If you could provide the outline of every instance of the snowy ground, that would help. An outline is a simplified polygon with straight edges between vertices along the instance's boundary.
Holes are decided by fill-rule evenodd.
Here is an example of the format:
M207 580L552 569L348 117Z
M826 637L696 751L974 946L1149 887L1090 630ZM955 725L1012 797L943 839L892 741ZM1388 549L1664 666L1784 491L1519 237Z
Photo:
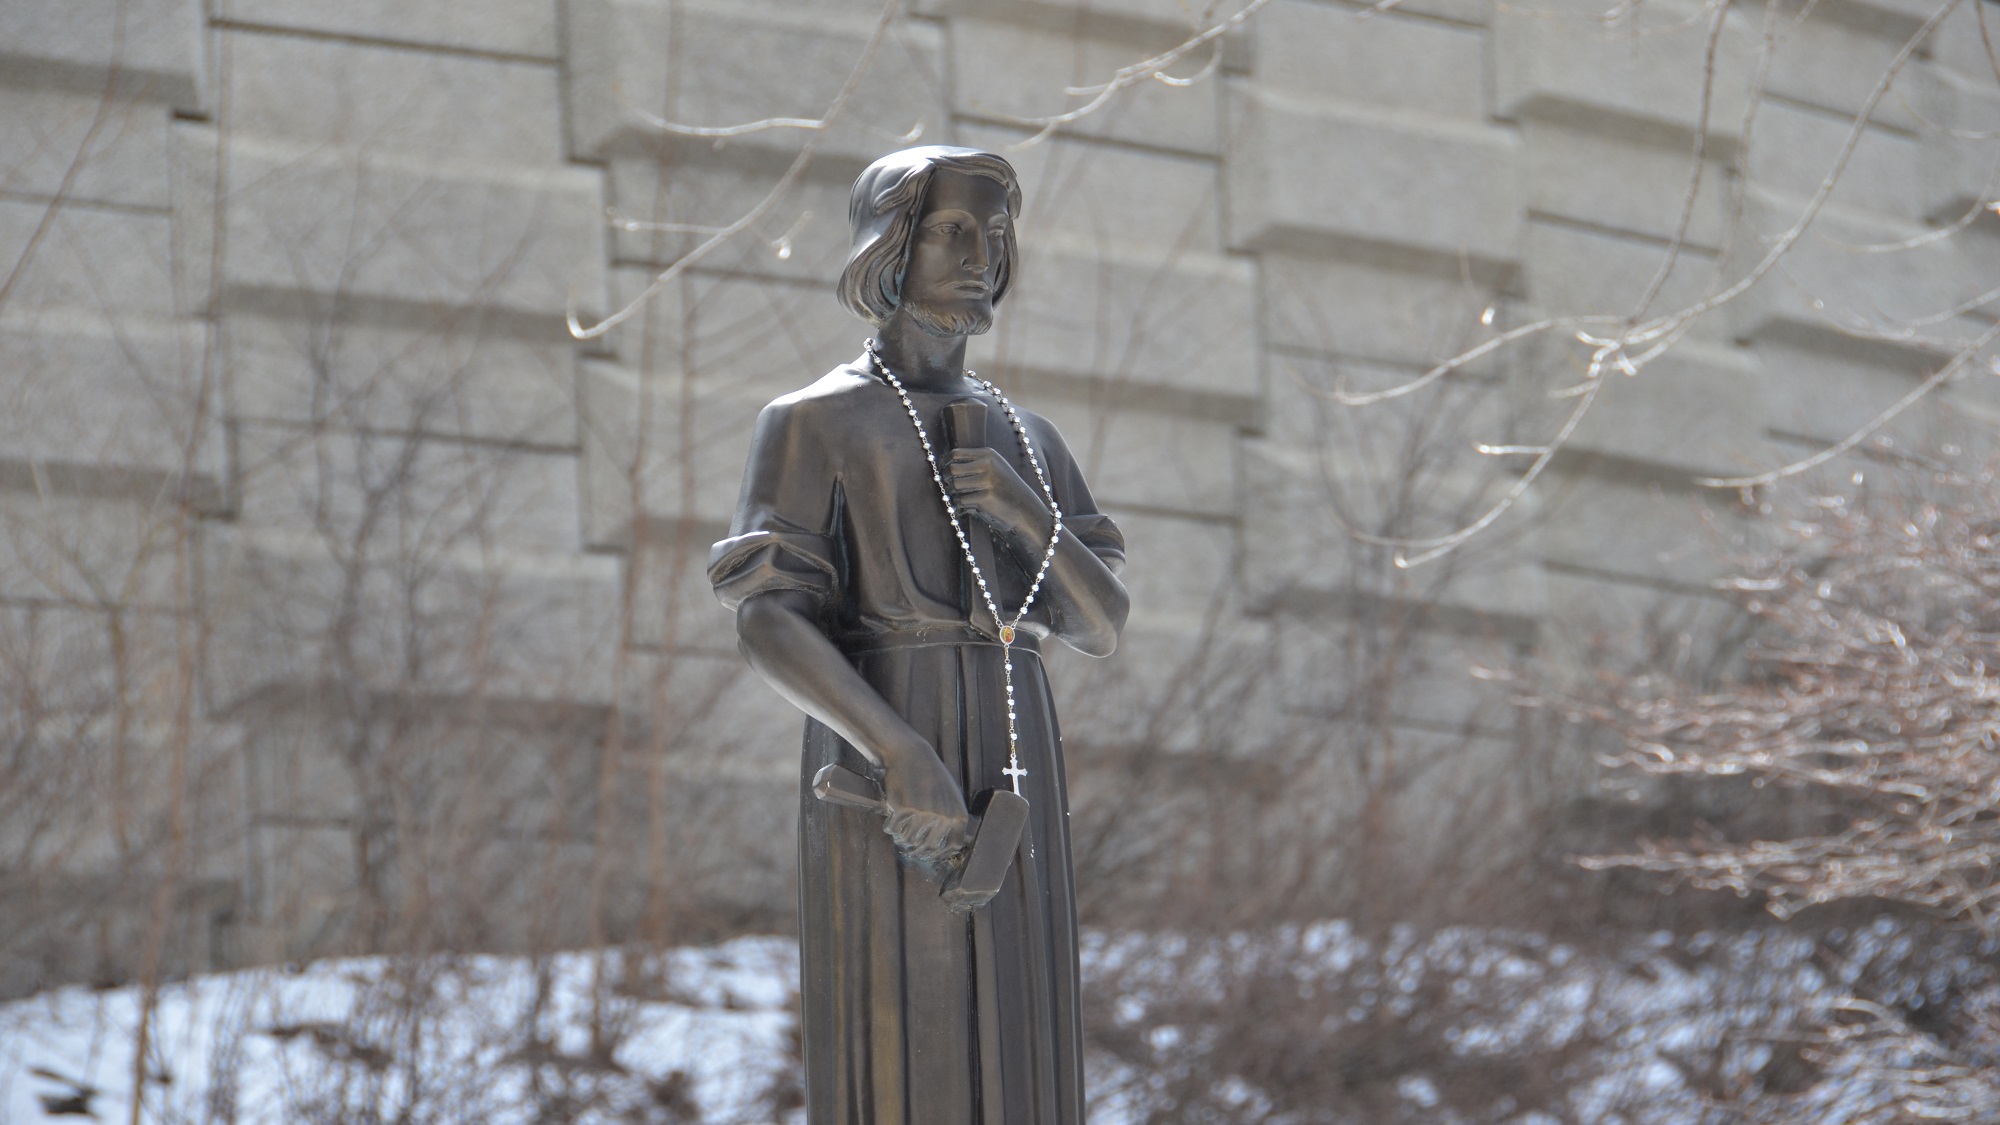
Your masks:
M1655 937L1612 959L1590 958L1532 935L1465 929L1364 940L1340 922L1194 941L1161 934L1086 933L1085 988L1098 1013L1090 1073L1094 1125L1196 1117L1218 1121L1340 1121L1351 1086L1279 1093L1231 1071L1247 1058L1230 1040L1268 1035L1269 1055L1302 1050L1313 1068L1339 1068L1401 1036L1409 1066L1374 1078L1394 1092L1367 1115L1369 1122L1680 1125L1719 1119L1700 1079L1755 1095L1772 1052L1771 1029L1823 1011L1847 986L1814 963L1811 942L1776 930L1722 939ZM255 1125L302 1122L516 1125L542 1121L636 1125L800 1125L803 1119L796 1041L796 950L790 939L755 937L644 956L366 958L207 976L161 989L150 1030L142 1120L170 1125ZM0 1125L72 1120L130 1121L140 993L72 988L0 1006ZM1881 1083L1834 1064L1793 1095L1824 1125L1857 1121ZM1514 1078L1451 1105L1458 1070L1550 1066L1568 1068L1550 1100L1505 1108L1523 1088ZM1886 925L1855 933L1854 957L1898 956L1899 931Z
M797 1080L791 1047L796 951L792 941L757 936L626 964L619 955L561 954L539 963L526 958L470 957L396 966L378 958L320 962L297 972L266 970L210 975L162 988L151 1032L145 1104L147 1121L255 1123L396 1120L405 1106L417 1122L531 1122L560 1107L576 1122L774 1122L797 1117ZM140 1007L138 991L71 988L0 1006L0 1123L19 1125L62 1119L128 1121ZM594 1049L588 1027L604 1027ZM75 1119L50 1114L68 1108Z

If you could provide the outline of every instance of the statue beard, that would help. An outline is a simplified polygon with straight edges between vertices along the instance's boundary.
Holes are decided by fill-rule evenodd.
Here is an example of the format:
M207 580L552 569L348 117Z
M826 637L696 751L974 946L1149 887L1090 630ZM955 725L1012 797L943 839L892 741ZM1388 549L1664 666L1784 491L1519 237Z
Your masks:
M916 300L908 303L905 308L910 321L927 334L940 337L960 337L985 333L992 327L993 318L991 311L969 309L948 311L931 302Z

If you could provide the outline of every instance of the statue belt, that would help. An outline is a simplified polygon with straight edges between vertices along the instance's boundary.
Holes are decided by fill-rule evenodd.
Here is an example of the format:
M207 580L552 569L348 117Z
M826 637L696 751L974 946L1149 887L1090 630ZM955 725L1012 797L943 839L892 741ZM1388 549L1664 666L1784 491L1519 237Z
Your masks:
M946 627L907 632L882 633L837 639L836 644L841 650L851 655L897 649L950 646L955 647L988 647L999 650L1003 647L998 640L965 626L956 628ZM1040 657L1036 638L1022 632L1012 644L1013 651L1032 653Z

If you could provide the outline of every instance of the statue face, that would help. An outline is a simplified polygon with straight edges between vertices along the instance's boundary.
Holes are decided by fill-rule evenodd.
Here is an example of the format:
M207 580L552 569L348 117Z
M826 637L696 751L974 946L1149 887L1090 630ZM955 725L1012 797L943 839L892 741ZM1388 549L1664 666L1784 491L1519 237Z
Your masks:
M993 318L993 291L1005 253L1005 240L1010 223L1005 187L994 180L941 168L933 174L924 203L924 211L913 232L898 307L927 332L943 336L963 336L987 331Z

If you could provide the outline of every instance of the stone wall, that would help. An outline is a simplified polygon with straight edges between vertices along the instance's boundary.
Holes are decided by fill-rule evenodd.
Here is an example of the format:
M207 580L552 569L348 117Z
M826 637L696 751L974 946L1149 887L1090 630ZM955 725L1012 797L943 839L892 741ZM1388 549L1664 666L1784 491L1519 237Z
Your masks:
M121 949L153 943L183 968L409 941L515 946L619 939L696 900L714 927L783 923L798 717L739 668L730 623L700 579L707 544L724 531L756 409L856 352L865 330L832 301L853 174L903 137L1007 149L1089 85L1189 34L1180 0L914 0L883 36L844 116L819 135L781 128L718 139L660 129L822 114L878 30L873 0L207 0L14 0L0 9L0 511L0 593L17 795L0 833L8 885L41 916L99 920L91 951L16 927L1 987L130 967ZM1988 197L2000 103L1969 2L1912 56L1866 126L1818 224L1769 278L1692 325L1667 357L1610 387L1521 508L1452 560L1402 572L1348 530L1435 536L1478 514L1527 462L1471 446L1547 440L1589 351L1558 333L1501 350L1423 394L1357 410L1328 392L1389 386L1497 333L1548 316L1630 313L1686 225L1652 312L1679 308L1744 275L1805 207L1883 71L1936 7L1932 0L1824 0L1810 14L1740 5L1715 29L1703 5L1662 0L1608 25L1594 3L1409 0L1384 11L1324 0L1275 0L1221 42L1213 74L1184 88L1147 81L1014 158L1024 177L1023 274L975 365L1061 426L1130 539L1134 615L1124 650L1106 666L1062 665L1072 756L1111 746L1231 753L1364 721L1472 776L1514 737L1506 704L1467 671L1530 649L1639 652L1646 623L1714 622L1717 545L1755 532L1756 504L1693 479L1773 466L1843 436L1992 322L1972 308L1894 340L1854 336L1949 309L1993 284L1992 217L1899 254L1855 249L1936 232ZM573 343L564 315L599 318L765 195L809 138L817 152L794 191L602 340ZM1985 368L1948 392L1981 417ZM1393 645L1363 635L1403 606ZM1256 674L1230 688L1217 663Z

